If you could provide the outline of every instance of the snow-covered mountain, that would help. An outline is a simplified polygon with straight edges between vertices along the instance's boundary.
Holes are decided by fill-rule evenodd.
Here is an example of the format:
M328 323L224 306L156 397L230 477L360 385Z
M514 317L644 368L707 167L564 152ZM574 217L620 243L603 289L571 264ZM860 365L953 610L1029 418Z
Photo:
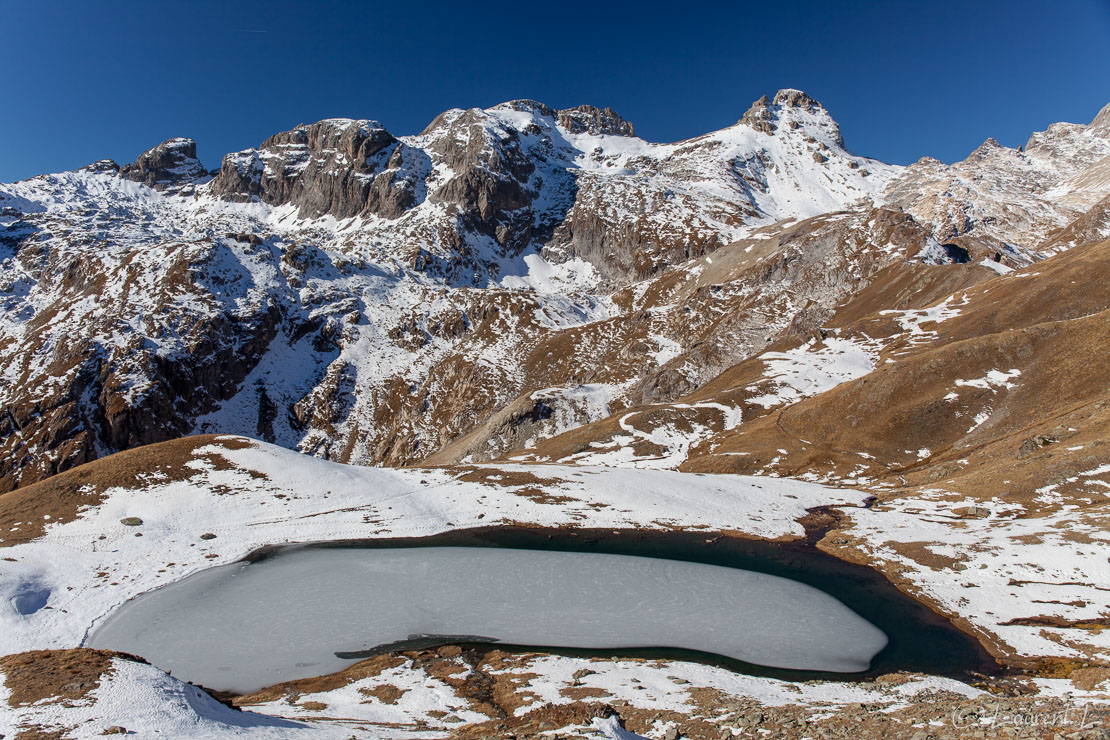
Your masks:
M1105 106L1090 124L1056 123L1043 132L1033 132L1026 144L1017 150L1002 146L990 137L964 160L948 166L932 158L922 158L889 182L881 198L885 205L902 208L920 222L932 225L936 239L947 242L968 236L970 250L980 253L1000 251L1019 265L1056 251L1056 243L1049 243L1061 230L1084 215L1104 197L1110 184L1110 105Z
M558 112L531 100L442 114L420 135L396 138L372 121L328 120L276 135L255 149L228 155L213 177L198 163L192 140L170 139L121 169L106 160L77 171L35 178L0 188L3 310L3 472L8 488L115 450L200 430L242 431L341 460L402 462L422 458L527 388L516 369L537 337L620 315L608 293L782 218L832 211L876 192L895 170L846 153L829 113L803 94L784 90L773 103L762 99L736 126L685 143L658 146L634 137L632 126L610 111L586 107ZM423 417L461 383L474 388L446 418Z
M227 155L219 171L205 172L190 139L169 139L121 169L111 162L0 186L0 375L0 486L12 488L108 453L193 432L241 432L336 461L397 464L423 460L453 443L454 456L487 457L604 416L631 402L674 400L787 334L810 333L841 302L894 262L988 256L1016 266L1038 259L1050 226L1063 225L1109 188L1097 158L1110 149L1103 112L1091 126L1060 124L1034 136L1024 153L991 146L950 169L932 162L899 169L847 152L837 124L820 104L799 91L787 90L754 103L734 126L672 145L646 142L616 113L587 106L558 111L534 101L513 101L489 109L447 110L417 136L395 136L374 121L326 120L272 136L257 148ZM1104 227L1090 216L1083 238ZM1026 213L1044 225L1023 232ZM710 256L731 244L725 264Z

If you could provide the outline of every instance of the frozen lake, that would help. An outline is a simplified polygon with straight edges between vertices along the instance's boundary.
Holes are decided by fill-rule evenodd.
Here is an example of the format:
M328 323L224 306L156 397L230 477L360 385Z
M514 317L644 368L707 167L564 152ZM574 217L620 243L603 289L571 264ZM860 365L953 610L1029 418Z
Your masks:
M88 645L138 654L173 675L218 690L245 692L283 681L337 671L353 662L349 654L425 637L447 637L443 641L492 642L566 648L678 648L701 651L765 666L832 672L861 672L888 642L885 634L832 596L788 578L715 565L614 554L471 547L345 548L291 548L263 560L215 567L131 600L109 615L91 635Z

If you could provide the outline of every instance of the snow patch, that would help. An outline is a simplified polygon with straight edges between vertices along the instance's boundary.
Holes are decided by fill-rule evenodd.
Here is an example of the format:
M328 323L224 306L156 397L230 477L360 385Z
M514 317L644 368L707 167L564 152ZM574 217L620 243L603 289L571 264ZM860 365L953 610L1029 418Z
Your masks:
M875 368L876 354L872 348L852 340L835 338L829 338L818 346L812 338L806 345L786 352L766 352L760 356L766 367L764 376L773 383L774 391L750 398L748 402L768 408L791 403L822 393L844 382L867 375Z

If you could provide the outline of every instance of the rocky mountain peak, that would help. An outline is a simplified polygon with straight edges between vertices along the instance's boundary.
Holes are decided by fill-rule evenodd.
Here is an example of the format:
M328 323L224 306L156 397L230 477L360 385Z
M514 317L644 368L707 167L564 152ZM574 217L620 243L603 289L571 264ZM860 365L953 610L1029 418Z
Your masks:
M608 107L602 109L589 105L583 105L558 111L557 118L557 124L572 133L579 134L602 135L635 136L634 126Z
M558 111L541 102L530 99L519 99L504 102L495 106L490 110L510 110L529 113L536 115L545 116L554 118L558 115Z
M781 107L792 108L800 108L809 111L813 111L817 109L823 109L823 106L817 101L802 91L796 89L786 88L778 91L773 99L773 103Z
M394 138L379 121L336 118L327 119L311 124L302 124L290 131L278 133L263 142L262 149L268 149L280 146L305 147L309 152L316 153L332 152L343 155L354 161L365 160L393 142Z
M774 115L771 109L772 102L765 94L752 103L752 104L739 120L738 123L748 125L755 129L772 135L775 129L774 123Z
M772 136L783 126L792 131L804 126L811 131L806 135L811 136L819 129L823 138L843 148L844 144L838 125L819 102L800 90L787 88L779 90L771 100L765 95L756 100L737 122Z
M328 213L342 219L362 213L376 213L388 218L395 218L412 202L411 185L396 186L395 177L387 172L389 161L383 152L398 142L378 121L349 119L326 119L271 136L258 148L227 154L210 190L216 196L235 201L259 200L274 205L288 203L298 206L305 216L314 217ZM403 157L399 154L393 170L400 168Z
M120 171L120 167L113 159L102 159L80 168L81 171L100 174L115 174Z
M1089 125L1087 129L1101 137L1110 137L1110 102L1103 107Z
M1009 148L1003 146L997 140L992 137L988 137L984 142L969 155L969 158L976 158L981 159Z
M128 179L145 184L157 190L174 192L182 190L208 178L208 172L196 156L196 141L190 138L178 137L169 139L142 153L134 163L126 165L120 169L120 175Z

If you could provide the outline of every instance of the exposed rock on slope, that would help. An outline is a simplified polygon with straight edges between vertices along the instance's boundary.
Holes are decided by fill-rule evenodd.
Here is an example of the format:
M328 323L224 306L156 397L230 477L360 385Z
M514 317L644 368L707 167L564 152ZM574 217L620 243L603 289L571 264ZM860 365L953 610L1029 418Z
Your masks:
M1089 210L1066 226L1053 234L1039 246L1045 251L1058 251L1085 244L1096 242L1110 237L1110 194L1093 205ZM1107 162L1107 171L1110 175L1110 162Z
M786 347L821 327L836 308L864 289L878 300L918 301L945 281L917 283L911 263L978 265L946 272L973 282L1103 234L1100 199L1110 194L1104 113L1089 126L1062 123L1032 137L1024 153L989 144L958 165L922 164L903 170L847 153L837 123L819 103L796 90L756 102L735 126L673 145L644 142L616 112L587 107L559 111L526 99L482 109L445 111L419 135L395 137L375 122L331 119L277 134L255 149L228 155L216 179L207 182L190 139L169 140L118 172L110 162L0 187L0 405L0 488L26 484L109 452L194 432L243 432L329 459L367 464L488 458L638 403L673 401L774 343Z
M140 155L136 162L120 168L119 174L127 179L142 183L159 191L177 193L192 192L194 185L208 180L210 175L196 157L196 142L189 138L174 138L166 141Z
M207 184L190 139L169 140L119 172L107 165L25 181L0 188L0 277L3 416L0 420L0 486L10 489L113 451L198 431L240 431L338 460L399 464L424 458L525 393L620 378L612 400L641 380L645 355L621 349L620 371L603 371L621 341L638 341L658 358L651 304L627 310L608 294L785 217L812 216L875 193L894 169L844 152L835 124L822 107L801 95L785 91L765 112L777 129L768 134L742 124L686 142L658 146L633 137L633 127L611 111L586 107L556 111L533 101L514 101L486 110L448 110L418 136L396 138L374 121L328 120L276 135L256 149L229 155L216 178ZM543 357L568 341L580 347L575 371L547 372ZM683 388L710 376L748 351L748 339L682 381ZM777 306L767 315L746 314L747 325L790 323ZM812 151L828 152L827 163L814 162Z
M411 188L398 188L405 193L392 193L393 173L402 164L403 154L391 147L398 141L377 122L330 119L272 136L259 148L227 155L219 173L211 185L212 195L234 201L250 202L253 198L272 205L293 204L304 217L313 218L326 214L344 218L361 214L394 217L414 196Z
M613 294L612 299L622 310L619 316L545 336L525 358L526 390L484 424L429 457L428 462L440 463L468 459L487 459L515 446L523 447L628 405L672 401L701 387L728 368L767 347L777 337L810 337L836 308L885 269L909 260L931 242L922 228L900 212L875 210L827 215L768 228L654 279ZM711 406L686 410L691 415L716 415L718 424L729 424L730 415ZM568 376L576 385L565 386Z
M635 133L633 124L625 120L618 114L610 108L599 109L593 106L584 105L573 108L562 110L554 114L558 125L573 134L608 135L625 136L634 137Z
M1046 131L1033 133L1022 149L1010 149L989 138L963 161L950 165L926 157L907 168L887 184L880 201L886 205L901 208L921 222L933 225L933 236L943 242L968 234L987 239L1004 248L1008 245L1019 248L1007 250L1013 265L1026 264L1040 252L1030 250L1086 211L1108 193L1109 178L1094 173L1107 170L1106 156L1110 156L1110 128L1105 123L1107 113L1105 108L1090 125L1059 123L1051 125Z

